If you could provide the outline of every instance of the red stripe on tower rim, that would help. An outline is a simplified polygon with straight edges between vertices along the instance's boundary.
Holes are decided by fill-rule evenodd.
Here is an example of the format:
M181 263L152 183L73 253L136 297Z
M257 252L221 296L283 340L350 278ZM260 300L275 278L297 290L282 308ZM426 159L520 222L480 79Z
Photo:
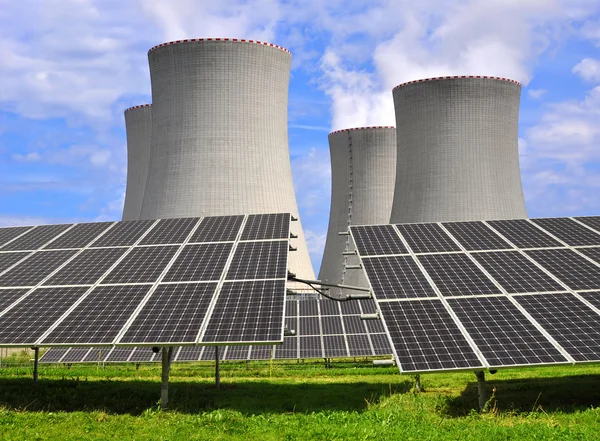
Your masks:
M328 136L330 136L341 133L351 131L371 130L376 129L395 129L395 127L393 126L368 126L364 127L358 127L342 129L334 131L328 134Z
M521 86L521 83L515 80L503 77L487 76L476 76L470 75L468 76L456 76L434 77L426 78L414 80L399 84L392 89L393 90L415 83L419 83L433 81L445 80L452 79L490 79L499 81L503 81L513 83Z
M148 54L161 47L166 46L178 44L194 42L213 41L223 41L241 43L249 43L273 47L278 49L291 55L291 52L285 48L272 43L264 42L257 40L251 40L232 38L226 38L220 37L216 38L210 37L205 38L197 38L178 40L167 42L162 43L154 46L148 50Z

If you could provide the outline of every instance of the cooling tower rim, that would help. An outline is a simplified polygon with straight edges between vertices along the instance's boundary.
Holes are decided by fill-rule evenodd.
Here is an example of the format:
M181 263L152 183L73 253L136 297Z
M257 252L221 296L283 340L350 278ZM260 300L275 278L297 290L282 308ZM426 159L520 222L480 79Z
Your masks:
M283 47L270 43L257 40L248 39L226 38L194 38L192 39L186 39L178 40L162 43L153 47L149 49L148 54L157 49L158 48L167 46L180 44L194 42L200 42L198 43L206 42L223 41L241 43L248 43L271 47L278 49L292 56L291 52L287 49Z
M132 110L141 108L150 107L153 105L151 104L140 104L142 105L138 105L130 107L124 110L124 113L128 113L127 112Z
M328 136L330 136L344 132L349 131L369 130L380 129L396 129L396 127L394 126L366 126L364 127L359 127L342 129L331 132Z
M468 76L462 75L464 76L444 76L427 78L415 80L399 84L392 89L394 91L400 88L411 84L442 80L465 79L488 79L508 82L521 86L521 83L515 80L509 78L503 77L488 76L480 75L475 76L473 75Z

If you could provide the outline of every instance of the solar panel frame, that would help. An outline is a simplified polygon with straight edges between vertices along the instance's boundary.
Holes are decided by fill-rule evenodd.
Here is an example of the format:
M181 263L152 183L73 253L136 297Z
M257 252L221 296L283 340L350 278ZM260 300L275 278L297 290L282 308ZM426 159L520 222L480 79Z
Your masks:
M259 214L249 215L242 232L240 239L240 241L255 240L282 239L288 239L290 236L290 229L291 215L288 213L278 213L276 214Z
M535 248L545 248L560 247L564 246L563 244L548 234L526 219L514 219L510 220L497 220L485 221L485 223L499 233L500 235L520 249Z
M50 251L39 251L32 254L0 275L0 287L16 287L25 286L34 287L41 283L76 255L77 251L73 250L54 250ZM53 264L44 266L43 267L42 262L46 263L49 261Z
M62 234L54 238L40 248L42 249L60 249L83 248L94 240L99 236L103 234L116 224L113 222L100 222L96 223L87 223L75 224Z
M499 250L514 249L514 247L497 234L494 230L490 229L484 222L445 222L441 224L443 228L447 230L461 246L464 249L468 251L483 250Z
M588 216L584 217L575 217L571 219L573 219L593 229L598 232L600 232L600 216Z
M43 286L64 285L93 285L116 263L122 258L127 251L125 248L89 248L83 250L58 269L51 277L43 281Z
M92 248L103 247L112 247L125 246L129 247L140 241L151 229L156 224L157 220L139 220L135 221L122 221L117 223L109 230L104 234L93 241L87 246Z
M164 277L162 278L162 282L174 282L219 281L222 277L226 265L232 250L233 244L224 242L221 243L186 244L174 260Z
M561 248L559 249L531 250L525 251L525 254L529 256L536 262L552 274L570 289L576 290L600 289L600 266L591 262L572 248Z
M123 259L104 276L101 282L103 284L146 283L152 283L156 282L164 271L168 264L174 258L180 247L176 245L171 245L167 246L156 246L134 247L125 255Z
M74 224L58 224L56 225L44 225L36 226L25 233L5 244L0 249L2 251L31 251L39 249L49 242L51 240L65 233Z
M142 239L139 243L139 245L158 245L179 244L183 244L191 233L199 224L201 218L197 217L190 218L183 218L161 219L155 225Z
M241 215L231 216L207 217L203 218L198 226L188 241L190 243L215 242L234 242L239 235L240 229L244 224L245 216Z
M32 226L15 226L13 227L4 227L0 228L0 250L5 245L14 240L18 238L34 227Z
M372 226L352 226L350 234L359 253L363 256L397 254L408 254L408 250L397 232L392 225L376 225Z
M539 218L529 220L542 229L543 229L559 240L570 246L600 245L600 234L581 224L570 218Z
M424 223L420 224L397 224L395 225L410 249L412 253L418 254L423 253L433 253L442 252L461 251L460 246L447 233L439 224L433 223Z
M239 242L233 254L233 258L226 273L225 280L231 281L238 280L286 279L287 275L287 263L289 247L289 243L286 239L276 241L244 242Z

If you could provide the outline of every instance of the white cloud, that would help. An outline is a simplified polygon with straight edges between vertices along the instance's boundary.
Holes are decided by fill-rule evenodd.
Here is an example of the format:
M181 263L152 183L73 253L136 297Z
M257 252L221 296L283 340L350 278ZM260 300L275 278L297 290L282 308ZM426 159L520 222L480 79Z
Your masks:
M573 67L572 72L576 74L586 81L600 82L600 60L595 59L591 58L584 58L583 60Z
M40 154L37 152L30 152L26 154L13 154L12 157L15 160L21 162L35 162L40 160L41 158Z
M528 89L527 94L530 97L534 99L540 99L549 91L546 89Z

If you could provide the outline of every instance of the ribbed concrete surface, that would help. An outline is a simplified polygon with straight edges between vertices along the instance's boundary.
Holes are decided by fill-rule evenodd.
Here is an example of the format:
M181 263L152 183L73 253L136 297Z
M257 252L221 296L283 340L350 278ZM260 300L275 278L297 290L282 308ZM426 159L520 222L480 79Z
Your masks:
M152 109L150 104L145 104L127 109L124 114L125 118L127 141L127 155L128 159L127 168L127 179L126 192L122 220L126 221L139 219L141 209L148 170L148 165L150 156L152 125Z
M394 200L391 217L391 223L415 222L458 221L492 219L527 218L521 182L518 152L518 120L521 85L511 79L462 77L416 81L396 87L393 91L396 117L398 157Z
M344 256L343 251L354 251L354 246L349 236L339 236L338 232L347 231L348 225L375 224L383 224L389 222L393 199L396 168L396 130L392 127L369 127L336 131L330 134L329 139L332 173L332 186L330 215L328 231L319 278L323 281L369 287L362 270L344 270L345 265L355 265L359 263L356 256ZM333 290L332 293L338 294L340 290Z
M152 148L148 176L140 218L160 218L289 212L298 217L298 210L293 186L287 134L288 90L291 60L289 52L272 46L247 42L205 40L164 45L152 49L149 53L153 103ZM299 239L291 241L299 250L290 254L290 269L300 277L315 278L301 226L294 222Z

